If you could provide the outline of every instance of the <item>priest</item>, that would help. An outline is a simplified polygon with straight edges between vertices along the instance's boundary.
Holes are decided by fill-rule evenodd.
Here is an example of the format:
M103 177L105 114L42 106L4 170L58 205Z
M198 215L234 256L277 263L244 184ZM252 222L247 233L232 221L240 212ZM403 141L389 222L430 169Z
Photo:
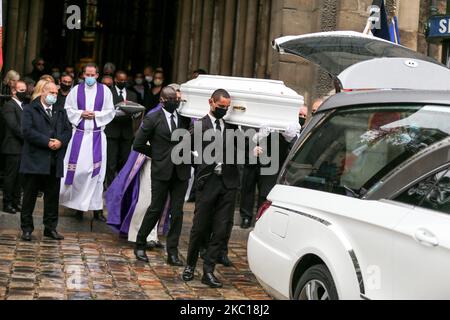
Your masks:
M84 75L85 81L73 88L67 97L65 107L69 119L73 127L73 135L67 151L64 163L65 176L61 184L60 201L62 206L77 210L77 215L81 218L84 212L93 210L95 219L106 221L103 215L103 185L106 173L106 136L104 132L104 127L113 120L116 112L113 103L112 93L106 86L97 82L98 76L98 67L94 64L87 64L84 69Z

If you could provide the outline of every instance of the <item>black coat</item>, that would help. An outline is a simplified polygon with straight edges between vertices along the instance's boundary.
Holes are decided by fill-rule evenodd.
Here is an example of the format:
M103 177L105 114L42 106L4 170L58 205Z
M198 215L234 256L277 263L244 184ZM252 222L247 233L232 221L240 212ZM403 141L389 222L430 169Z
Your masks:
M174 165L171 159L172 150L179 143L176 141L171 141L171 134L168 123L163 110L152 113L146 116L141 127L138 131L135 139L133 147L135 151L145 154L152 159L152 166L151 175L152 179L163 181L168 181L172 178L173 170L175 170L179 179L183 181L190 179L191 175L191 164L186 164ZM177 128L189 130L191 120L178 114L178 121ZM150 146L146 144L150 141Z
M232 139L225 133L228 132L235 132L239 128L236 126L225 122L225 132L224 131L225 142L223 146L224 164L222 168L222 179L226 188L229 189L237 189L240 185L240 178L237 162L238 151L236 138ZM193 127L191 127L191 136L192 150L197 152L203 155L205 150L212 142L203 139L204 133L207 130L214 128L210 117L208 115L199 120L202 124L202 137L195 137ZM196 183L202 183L202 177L207 176L213 172L217 164L206 164L203 159L202 163L197 166L196 175ZM196 150L195 138L202 138L202 150ZM227 163L227 153L234 152L234 156L233 163ZM240 151L244 153L244 150Z
M50 175L52 165L54 165L56 170L56 177L64 177L64 160L66 149L70 141L72 134L72 127L67 117L65 109L55 106L53 108L53 114L52 119L47 115L38 97L28 106L24 109L22 123L22 131L24 139L24 143L21 160L20 172L26 174ZM62 148L56 151L51 150L48 146L50 139L57 139L62 142Z
M5 127L5 133L2 146L2 153L9 155L20 155L22 151L23 144L22 125L22 116L23 112L21 107L19 105L15 100L11 99L2 108L2 113L4 121Z
M160 93L159 93L155 95L152 92L152 88L154 87L150 84L147 84L145 89L144 96L144 105L146 109L146 113L158 106L158 105L160 102Z
M107 138L118 139L120 138L130 140L134 139L133 122L132 117L129 115L114 117L113 121L108 124L105 129L105 133ZM138 99L136 93L128 89L123 89L127 91L126 92L127 101L138 103ZM121 100L118 94L115 86L111 89L112 93L114 106L122 101Z

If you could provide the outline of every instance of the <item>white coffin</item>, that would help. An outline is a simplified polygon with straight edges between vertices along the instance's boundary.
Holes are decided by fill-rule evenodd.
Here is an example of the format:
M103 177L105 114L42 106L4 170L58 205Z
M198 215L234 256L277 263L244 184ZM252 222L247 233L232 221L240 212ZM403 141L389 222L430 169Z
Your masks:
M294 122L298 122L298 116L300 108L304 103L303 97L290 88L286 87L282 81L259 79L218 76L202 75L197 78L181 85L182 102L179 111L182 115L193 118L202 118L209 112L210 108L208 101L215 90L220 89L225 89L230 93L232 100L231 105L225 120L230 123L238 125L253 127L260 127L265 125L272 129L279 130L284 130L290 124Z

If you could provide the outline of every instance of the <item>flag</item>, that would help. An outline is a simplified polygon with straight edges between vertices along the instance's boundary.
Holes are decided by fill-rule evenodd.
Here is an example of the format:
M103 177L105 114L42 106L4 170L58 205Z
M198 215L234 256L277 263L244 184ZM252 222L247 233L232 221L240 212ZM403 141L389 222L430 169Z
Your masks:
M2 0L0 0L0 72L2 71L3 65L3 7Z
M398 26L398 20L396 16L388 17L385 5L384 0L373 0L372 6L370 12L370 14L364 33L372 35L397 44L400 44L400 36Z

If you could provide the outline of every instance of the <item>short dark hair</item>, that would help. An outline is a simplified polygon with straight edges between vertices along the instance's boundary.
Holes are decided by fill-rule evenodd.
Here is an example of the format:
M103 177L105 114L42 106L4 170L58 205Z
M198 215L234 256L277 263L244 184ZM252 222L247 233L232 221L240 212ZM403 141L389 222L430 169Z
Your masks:
M71 74L64 72L61 74L60 80L61 79L64 77L70 77L73 81L74 79Z
M163 76L164 77L165 77L164 73L165 72L161 70L157 70L154 72L154 76L157 74L162 74Z
M128 76L127 72L126 72L123 70L118 70L115 74L116 77L121 74L126 75L124 76Z
M86 64L83 68L83 73L85 73L87 68L95 68L96 70L97 75L99 73L99 69L97 65L98 64L93 63L90 63Z
M218 89L213 93L211 98L216 102L222 98L222 97L226 99L231 99L231 97L229 93L226 90L222 89Z

